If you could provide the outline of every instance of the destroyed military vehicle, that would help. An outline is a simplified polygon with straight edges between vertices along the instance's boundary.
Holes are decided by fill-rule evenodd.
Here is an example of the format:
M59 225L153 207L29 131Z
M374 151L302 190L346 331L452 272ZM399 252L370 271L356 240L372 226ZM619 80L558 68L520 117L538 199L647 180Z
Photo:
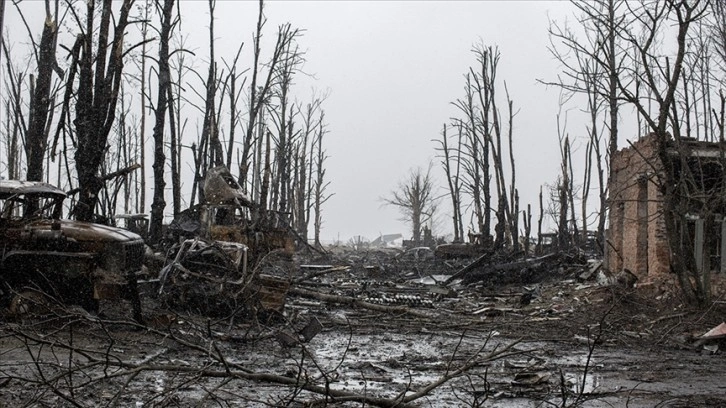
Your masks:
M259 209L246 195L225 166L218 166L208 169L203 186L204 196L203 203L182 212L167 228L167 242L177 243L184 239L201 238L216 242L241 244L246 247L245 263L253 265L263 256L273 251L280 251L290 256L295 250L295 241L292 229L273 211ZM258 213L254 220L250 217L252 212Z
M260 209L246 195L225 166L217 166L207 170L203 187L204 199L202 203L182 212L166 229L167 261L159 274L160 298L165 306L190 310L209 316L226 316L243 312L259 313L274 313L282 310L289 283L286 277L272 276L261 272L260 261L273 253L290 260L295 249L295 242L290 228L274 212ZM254 211L257 216L254 220L250 216Z
M144 255L144 242L139 235L122 229L99 224L61 219L66 193L48 183L8 180L0 180L0 306L13 308L20 300L29 298L37 299L38 294L69 304L79 305L90 311L97 311L100 299L117 299L123 297L131 300L135 319L141 320L140 302L136 286L137 274L141 271Z

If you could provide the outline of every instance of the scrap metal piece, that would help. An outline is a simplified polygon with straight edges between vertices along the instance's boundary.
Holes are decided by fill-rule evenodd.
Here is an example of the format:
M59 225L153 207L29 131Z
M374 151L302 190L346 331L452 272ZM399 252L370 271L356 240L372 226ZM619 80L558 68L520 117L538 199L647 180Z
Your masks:
M242 189L225 165L210 168L207 172L203 187L206 201L210 204L236 204L249 207L251 203L250 199L244 194Z

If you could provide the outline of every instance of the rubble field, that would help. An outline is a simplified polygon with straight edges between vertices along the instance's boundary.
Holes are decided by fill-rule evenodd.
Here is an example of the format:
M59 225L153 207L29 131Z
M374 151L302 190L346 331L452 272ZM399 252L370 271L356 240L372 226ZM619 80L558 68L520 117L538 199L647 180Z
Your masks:
M144 322L132 321L129 301L102 302L97 315L75 306L60 305L47 298L25 298L21 313L4 312L0 319L0 407L32 406L211 407L444 407L550 407L671 407L726 406L726 387L721 379L723 335L718 328L725 319L726 303L717 298L706 310L683 306L674 283L666 280L631 286L598 270L599 263L561 254L519 261L493 257L474 259L441 259L425 251L407 253L391 250L356 251L333 247L324 254L308 251L262 258L250 271L275 285L251 284L216 270L214 279L204 276L204 263L177 271L179 279L169 279L162 294L156 279L140 283ZM169 286L189 284L197 290L169 291Z

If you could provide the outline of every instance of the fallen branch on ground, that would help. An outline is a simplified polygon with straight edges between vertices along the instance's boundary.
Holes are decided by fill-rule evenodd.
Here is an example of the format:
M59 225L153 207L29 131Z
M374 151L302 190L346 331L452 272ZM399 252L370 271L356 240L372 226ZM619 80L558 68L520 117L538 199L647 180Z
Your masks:
M484 365L503 358L528 352L528 350L514 350L519 340L510 343L500 348L496 347L486 355L481 355L487 343L482 346L458 368L451 368L438 378L414 391L407 387L404 391L393 397L382 397L331 388L329 382L319 386L309 375L279 375L274 373L253 371L225 357L213 341L210 348L200 346L195 350L206 350L205 356L213 360L201 367L187 364L150 364L167 350L166 348L140 360L121 359L118 354L109 354L112 348L98 351L77 348L71 343L57 339L49 339L14 331L15 335L23 338L33 361L38 362L38 357L30 350L31 344L51 345L55 348L82 353L85 358L85 362L75 361L72 367L65 368L60 364L46 363L45 366L37 365L39 379L13 377L13 380L26 382L47 387L67 403L80 406L74 398L74 392L81 396L84 388L100 382L108 383L110 379L127 377L121 389L128 389L130 382L144 372L163 373L173 376L177 375L192 376L182 383L187 385L202 378L215 378L224 379L227 384L232 380L242 380L293 387L331 398L331 402L356 402L371 406L390 408L395 407L404 408L413 406L413 402L426 396L437 388L462 375L472 368ZM71 384L70 394L63 392L59 386L65 378L69 380L66 384ZM68 376L80 375L85 381L72 382ZM168 394L173 389L165 389L161 394ZM46 370L51 376L45 376ZM114 399L118 400L118 392ZM99 375L92 375L95 371Z

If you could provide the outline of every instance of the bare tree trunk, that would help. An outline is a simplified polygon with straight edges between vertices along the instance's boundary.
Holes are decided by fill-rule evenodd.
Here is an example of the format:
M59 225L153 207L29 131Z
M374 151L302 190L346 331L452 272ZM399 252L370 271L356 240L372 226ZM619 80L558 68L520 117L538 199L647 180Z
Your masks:
M558 207L559 211L558 218L558 246L561 251L568 248L571 242L571 238L568 226L568 211L570 207L572 195L571 188L571 172L570 167L571 161L570 159L569 136L564 136L561 140L561 175L557 186L558 198ZM562 130L559 131L562 138Z
M154 175L154 195L151 210L151 220L149 226L149 241L153 244L158 243L161 237L162 226L165 206L165 186L164 171L166 163L164 140L165 120L168 106L174 101L169 99L171 80L171 73L169 65L169 39L173 28L172 15L175 0L164 0L161 16L161 27L160 31L158 89L153 136L155 144L153 169Z
M266 20L263 13L264 7L264 0L259 0L259 8L255 34L253 38L253 53L254 57L252 69L252 74L250 88L248 119L248 124L244 141L242 154L239 165L239 183L245 192L247 185L247 175L250 167L248 163L254 141L253 136L256 129L255 123L263 100L266 96L264 93L258 102L257 93L257 79L259 67L260 43L263 28ZM266 87L262 89L266 94L272 70L271 69L266 82Z
M569 245L569 232L567 226L568 199L569 195L568 192L569 176L565 176L565 179L560 179L557 187L559 204L558 227L558 246L559 250L565 250Z
M146 119L146 105L147 97L146 84L147 86L146 77L147 37L148 31L149 9L149 0L144 0L144 19L141 30L142 34L142 45L141 68L140 80L141 82L141 108L140 131L138 139L138 146L140 158L140 182L139 180L140 197L137 209L137 213L145 213L146 209L146 158L145 153Z
M296 171L296 180L293 184L295 195L294 203L292 207L295 213L295 223L297 232L306 239L308 238L308 231L312 186L312 173L314 153L313 147L316 130L320 124L315 122L317 112L320 107L320 100L314 98L313 101L307 104L303 117L303 124L301 133L297 143L296 163L295 167ZM308 158L308 145L310 145L310 154Z
M512 209L511 217L512 219L511 223L512 237L512 247L513 251L518 252L520 251L519 234L519 196L518 191L516 188L514 191L514 200L512 204L513 208Z
M115 111L123 67L124 34L128 23L128 13L135 0L124 0L118 17L109 53L108 44L112 0L103 0L98 31L97 50L93 52L93 43L95 2L87 2L87 20L84 33L81 37L82 51L80 62L80 73L77 92L75 125L77 130L76 169L80 190L74 213L79 220L92 220L102 184L98 173L103 162L109 133L115 118ZM73 84L67 81L67 87L72 88ZM69 104L67 99L63 104Z
M544 214L543 199L543 195L542 188L540 185L539 200L539 208L540 210L538 220L538 234L537 247L537 251L541 251L542 247L542 225Z
M228 92L230 103L230 124L226 165L228 169L232 169L232 158L234 149L235 135L237 125L239 122L239 113L237 106L239 96L237 93L236 82L239 75L237 73L237 64L244 44L241 44L236 55L231 67L227 66L230 71L228 78L229 82Z
M197 191L199 203L202 204L206 202L206 198L204 194L203 184L207 168L210 167L208 159L209 159L209 138L204 136L204 131L200 137L198 150L197 154L198 156L195 162L195 183Z
M726 95L724 95L723 90L719 90L720 109L720 113L716 113L715 110L711 113L717 117L717 122L719 138L719 142L723 143L726 139L723 137L725 136L724 131L726 129L725 125L726 115Z
M50 13L49 0L45 0L46 15L40 43L37 63L38 69L37 81L31 74L31 97L29 108L28 130L25 143L27 161L27 179L33 181L43 181L43 172L44 158L47 148L49 128L48 126L49 116L52 117L51 105L52 101L51 92L51 83L53 70L56 63L55 53L57 29L57 15L55 19Z
M443 158L441 162L445 172L448 186L449 193L452 203L452 220L454 228L454 242L463 242L463 235L460 204L460 196L459 173L461 158L462 133L460 125L459 127L457 148L454 150L456 153L456 158L454 158L456 165L456 172L451 169L451 150L448 146L447 126L444 123L442 131L441 147L440 149L443 154Z
M182 166L181 153L183 136L185 125L182 121L181 115L182 109L182 86L184 74L187 69L184 46L184 42L182 39L176 52L176 85L171 83L169 89L169 111L171 144L170 142L171 158L170 156L173 205L174 213L175 218L181 211L182 200L181 187L181 164ZM181 16L176 16L177 25L181 23ZM195 186L192 190L192 195L195 196ZM176 93L173 91L176 87ZM193 198L191 204L193 205Z
M262 118L258 119L256 129L256 154L254 162L254 166L252 187L253 197L256 201L260 202L261 192L261 188L264 170L263 158L265 137L266 131L266 127ZM264 110L259 110L260 117L264 114Z
M237 122L236 93L236 71L234 66L230 74L229 96L230 110L230 124L228 144L227 152L226 165L228 169L231 169L234 146L235 131Z
M262 30L266 21L263 11L264 7L264 1L260 0L260 4L256 32L254 38L254 60L252 70L252 78L250 86L249 116L249 121L243 145L242 156L240 160L240 185L246 188L246 182L249 169L249 162L252 152L255 124L262 107L267 105L271 87L284 51L289 45L293 38L297 36L297 30L292 31L290 24L285 24L279 28L276 44L270 61L268 64L268 72L265 80L261 87L258 84L260 45L262 34Z
M210 17L209 36L210 62L208 74L206 83L205 112L202 134L202 139L206 140L209 153L208 166L216 166L224 163L224 157L219 135L216 104L216 93L218 84L217 77L217 65L215 60L214 37L214 11L216 4L216 0L208 0ZM205 167L202 171L206 171Z
M605 156L606 160L611 160L618 148L619 105L622 101L618 84L618 78L624 65L622 60L627 47L619 44L621 37L619 33L625 29L627 24L623 10L628 4L622 0L599 0L591 2L574 1L570 2L583 14L579 21L583 24L585 34L584 38L576 38L573 31L566 27L564 29L554 24L550 28L550 37L560 40L567 52L561 52L555 47L551 48L552 53L565 67L566 77L572 79L572 83L557 82L552 84L572 93L585 93L592 103L593 95L602 95L607 105L609 114L608 128L609 134ZM600 192L600 209L598 213L598 241L603 244L607 210L606 191L602 180ZM598 161L598 169L604 175L600 142L593 146ZM597 125L593 121L589 130L590 135L595 134ZM640 78L635 78L635 84L637 89ZM637 120L640 124L640 113ZM611 168L609 161L606 167Z
M291 104L289 95L293 77L303 60L303 56L298 50L293 40L298 36L298 30L292 30L289 24L280 27L280 34L286 38L280 53L281 57L275 77L277 80L275 84L278 101L277 109L271 111L271 116L277 127L276 163L277 177L272 187L273 207L277 207L283 218L287 218L290 176L291 148L293 144L293 133L295 110Z
M2 49L3 49L2 45L4 41L4 20L5 12L6 0L0 0L0 62L2 59Z
M271 174L271 160L270 156L271 150L271 135L269 131L266 132L265 154L263 174L260 196L260 199L258 208L259 213L255 220L259 220L266 212L268 207L268 202L267 198L269 189Z
M321 248L320 233L322 225L322 205L331 195L324 194L329 183L325 179L326 170L324 164L327 156L323 147L323 138L327 132L324 120L324 111L320 111L320 115L318 131L315 144L317 146L316 153L316 175L314 199L314 213L315 217L314 226L315 246Z
M636 15L643 16L641 20L644 34L636 37L626 31L621 35L626 35L633 47L634 59L639 60L642 71L631 73L645 78L645 84L657 109L657 114L653 115L643 101L627 87L628 79L624 77L618 77L618 86L624 98L636 108L656 136L656 150L663 169L658 175L658 182L663 198L663 208L666 233L671 254L671 268L678 278L685 297L693 302L705 302L709 295L705 293L705 283L693 268L693 254L683 242L689 242L686 217L690 196L687 171L677 171L676 162L681 169L689 169L684 152L679 149L681 137L677 127L673 129L673 144L669 142L670 137L667 126L671 120L675 101L679 82L682 77L683 63L687 47L687 37L690 25L702 17L708 4L697 0L691 1L645 4L641 10L635 10ZM677 24L676 53L674 61L668 58L662 62L651 52L664 21L669 18ZM678 153L678 160L674 161L670 153L673 146ZM661 81L656 80L660 75Z
M477 222L477 232L484 238L489 239L489 197L488 185L489 181L488 144L487 140L488 136L486 122L479 129L475 112L474 96L475 90L484 90L478 83L474 71L466 75L465 100L459 99L454 104L466 115L466 121L458 121L457 125L461 134L462 129L466 129L467 139L466 147L467 153L467 163L465 167L469 192L473 201L474 212ZM488 104L482 108L481 116L488 119ZM488 97L482 97L480 92L480 97L488 102ZM481 65L486 66L486 58Z
M8 117L11 117L10 106L12 105L12 130L9 143L8 152L8 175L9 179L20 179L20 156L19 141L23 133L24 127L21 108L21 89L23 75L19 72L16 83L10 85L13 90L11 97L12 103L11 105L10 100L7 105L8 109ZM9 76L12 82L13 72L9 69ZM6 53L6 59L8 59L8 67L10 67L9 57Z
M523 221L525 229L525 234L524 239L525 237L524 248L524 255L529 257L530 251L530 241L532 222L531 215L531 205L527 203L527 209L523 216Z
M490 174L490 153L493 158L493 151L489 152L492 139L492 135L490 123L490 114L494 113L492 88L489 86L491 78L496 76L496 69L495 62L497 59L492 59L492 48L481 45L474 50L478 61L480 70L478 77L474 72L470 70L476 85L476 89L480 105L481 147L482 152L480 165L482 177L481 184L481 192L483 196L483 221L480 227L480 233L482 236L482 242L490 245L491 227L491 194L490 183L491 179Z
M511 170L510 193L510 202L512 207L509 212L508 216L510 221L509 224L509 228L512 244L512 248L515 252L519 251L518 220L519 222L519 199L518 192L516 188L516 169L513 148L513 120L514 116L513 107L513 101L509 98L509 94L505 84L505 88L507 96L509 118L508 129L509 153Z
M20 130L19 117L16 109L11 109L11 105L10 101L6 101L6 121L7 149L6 153L7 157L7 171L8 179L14 180L19 179L19 153L18 142Z
M11 119L12 116L10 106L10 101L6 99L5 106L5 113L3 126L5 131L4 133L5 137L3 142L5 143L5 150L7 167L6 167L8 178L13 179L9 177L12 173L11 167L12 163L12 155L10 146L11 144L11 138L13 133L14 123ZM2 177L1 174L0 172L0 177Z
M316 121L315 126L306 137L305 145L309 145L309 152L303 154L308 154L307 161L308 166L306 171L307 175L307 183L306 196L304 200L305 211L304 215L305 219L305 235L307 239L309 233L313 201L315 153L315 137L318 127L323 126L322 122Z
M582 220L581 229L581 235L580 244L584 244L586 242L588 234L588 210L587 205L589 196L589 192L592 176L592 168L594 145L594 141L588 141L585 150L585 168L583 176L583 183L581 197L581 208L580 206Z
M610 131L608 155L611 161L618 149L618 126L619 104L618 77L618 66L616 48L616 31L618 27L615 16L616 0L607 0L608 10L607 23L608 27L607 32L607 43L608 47L607 60L608 80L608 102L610 117L609 131ZM610 170L614 167L610 163Z
M126 108L126 94L122 88L121 93L121 104L118 125L117 154L116 167L115 171L118 171L122 168L126 168L130 166L129 157L130 159L129 149L132 144L129 139L129 132L127 132L127 117L128 111ZM123 186L123 210L124 214L129 214L130 190L131 174L124 174L119 189ZM114 211L116 208L116 203L114 203ZM117 202L117 196L113 199Z
M568 164L567 168L569 172L568 179L568 185L567 189L568 193L568 200L570 207L569 211L571 218L568 228L572 229L570 240L571 245L579 245L580 239L579 228L576 216L574 194L575 189L574 184L574 172L572 162L572 158L571 143L567 142L567 156Z
M488 88L490 102L492 114L492 121L493 137L489 139L495 173L494 178L497 186L498 200L496 215L497 219L497 224L495 227L495 232L494 247L499 248L507 244L507 237L509 230L508 222L510 209L509 210L508 196L504 174L501 142L502 136L499 114L496 102L496 76L498 64L500 56L498 50L488 47L486 54L489 60L489 72L483 79L483 85Z
M193 143L191 147L194 164L194 175L192 187L191 191L190 206L194 206L196 201L196 196L198 188L198 184L201 178L200 174L201 160L201 155L197 147L196 143Z
M167 97L169 113L170 160L172 188L172 205L174 218L181 212L181 187L180 158L179 145L181 140L178 123L177 122L178 116L175 112L175 107L173 91L172 91L171 82L167 88Z
M307 226L305 217L307 181L308 176L307 171L306 152L305 145L301 143L296 150L295 178L292 184L294 193L291 202L291 209L295 214L294 219L297 233L307 240Z

